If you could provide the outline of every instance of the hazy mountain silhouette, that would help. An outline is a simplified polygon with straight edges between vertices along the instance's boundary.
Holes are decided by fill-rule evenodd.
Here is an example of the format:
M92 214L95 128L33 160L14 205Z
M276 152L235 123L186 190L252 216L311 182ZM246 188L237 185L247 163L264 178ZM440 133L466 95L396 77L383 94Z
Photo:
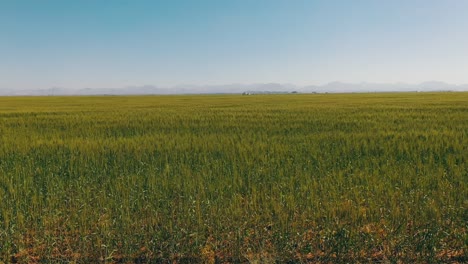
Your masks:
M421 92L436 91L468 91L468 84L457 85L436 81L431 81L418 84L394 83L369 83L367 82L357 83L332 82L322 85L299 86L291 84L269 83L243 84L203 85L180 85L169 87L162 87L150 85L138 86L130 86L122 88L96 88L70 89L58 87L53 87L49 89L13 90L0 90L0 95L25 95L38 96L61 95L142 95L149 94L206 94L227 93L260 92L264 93L285 92L297 91L303 93L341 93L364 92L402 92L417 91Z

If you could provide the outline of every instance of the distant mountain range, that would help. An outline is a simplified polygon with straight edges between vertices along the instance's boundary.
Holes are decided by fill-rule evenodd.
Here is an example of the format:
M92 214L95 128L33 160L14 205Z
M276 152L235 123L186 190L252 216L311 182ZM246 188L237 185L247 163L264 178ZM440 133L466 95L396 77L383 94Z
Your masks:
M74 89L60 88L56 87L48 89L14 90L4 90L0 89L0 95L7 95L11 96L16 95L46 96L57 95L145 95L156 94L160 95L177 94L237 94L246 92L251 93L283 93L288 92L311 93L344 93L387 92L405 92L416 91L420 92L441 91L468 91L468 84L458 85L435 81L417 84L393 83L353 83L333 82L323 85L319 85L299 86L291 84L269 83L247 84L206 85L181 85L170 87L160 87L151 85L139 86L130 86L122 88L96 88Z

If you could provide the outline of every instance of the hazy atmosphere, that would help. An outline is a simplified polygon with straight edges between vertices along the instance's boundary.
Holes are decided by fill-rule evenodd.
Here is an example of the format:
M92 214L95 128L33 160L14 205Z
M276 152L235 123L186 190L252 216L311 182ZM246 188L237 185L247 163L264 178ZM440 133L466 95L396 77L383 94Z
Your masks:
M404 90L468 90L463 84L468 83L468 33L468 1L408 1L404 0L386 1L245 1L59 1L46 0L42 1L0 1L0 92L17 94L38 93L82 93L95 88L94 93L145 93L141 90L157 93L186 92L237 92L251 89L319 91Z
M253 264L284 263L297 264L342 263L468 263L468 0L62 0L0 0L0 263L129 263Z

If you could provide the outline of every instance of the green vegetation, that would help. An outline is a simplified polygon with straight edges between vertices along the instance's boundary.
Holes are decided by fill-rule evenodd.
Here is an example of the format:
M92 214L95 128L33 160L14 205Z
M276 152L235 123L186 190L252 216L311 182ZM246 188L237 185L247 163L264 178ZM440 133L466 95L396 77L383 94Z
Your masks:
M220 96L38 97L0 97L0 261L25 263L46 262L201 262L356 262L381 261L426 262L467 261L468 177L468 93L390 93L386 94L363 94Z

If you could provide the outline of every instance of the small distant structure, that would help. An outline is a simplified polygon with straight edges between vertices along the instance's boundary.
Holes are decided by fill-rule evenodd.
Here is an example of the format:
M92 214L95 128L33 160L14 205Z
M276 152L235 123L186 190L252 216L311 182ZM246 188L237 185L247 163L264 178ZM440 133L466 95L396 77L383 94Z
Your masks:
M250 92L244 92L241 94L245 96L246 95L252 95L252 93Z

